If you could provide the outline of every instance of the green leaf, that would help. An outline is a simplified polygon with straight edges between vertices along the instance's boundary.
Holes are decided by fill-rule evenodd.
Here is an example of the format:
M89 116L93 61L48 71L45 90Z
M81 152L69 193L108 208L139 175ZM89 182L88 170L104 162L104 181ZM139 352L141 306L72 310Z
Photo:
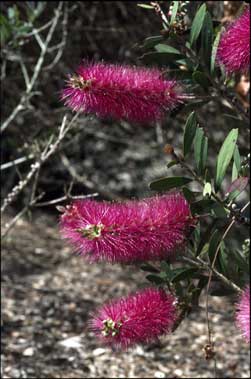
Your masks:
M159 179L150 183L150 188L151 190L162 191L168 191L173 188L176 188L181 187L187 184L193 180L192 178L182 177L166 177Z
M210 71L212 76L214 74L215 66L216 56L219 43L221 34L220 31L216 36L216 37L213 44L211 58Z
M176 62L178 55L173 53L155 52L150 52L152 53L147 53L142 55L139 59L143 59L145 63L150 64L154 64L165 65L169 64L176 65L176 66L180 63Z
M202 175L206 166L207 155L208 149L208 138L206 137L202 128L197 128L195 136L194 147L194 154L196 165L199 175Z
M138 4L137 5L137 6L142 8L149 9L154 9L154 7L153 6L149 4L140 3Z
M140 266L141 270L149 272L157 273L160 271L155 268L155 267L148 263L145 263Z
M202 214L206 213L211 210L212 207L215 203L215 201L211 199L202 199L204 200L199 200L190 204L190 207L193 214Z
M12 28L7 18L2 14L0 14L0 33L1 45L4 45L7 40L11 37Z
M197 246L200 240L201 230L201 226L199 221L194 231L194 241L196 246Z
M181 55L181 52L173 47L169 45L163 44L158 44L155 46L155 50L161 53L166 53L170 54L168 53L179 55Z
M160 265L161 266L161 270L165 273L165 276L167 280L171 281L173 276L173 272L170 266L166 261L162 261Z
M176 62L175 62L177 66L185 66L183 67L189 71L193 71L195 70L197 66L195 65L193 61L192 61L188 58L185 58L181 59L177 59Z
M19 11L16 5L12 6L14 7L9 7L8 10L8 17L12 25L14 25L18 23L19 17Z
M185 197L188 202L194 201L195 199L195 197L197 193L192 191L186 187L183 187L182 190Z
M158 275L150 275L152 274L148 275L147 274L146 278L148 281L153 282L153 283L159 285L157 284L162 284L164 281L164 279Z
M203 26L201 33L202 47L201 51L202 57L208 68L210 69L210 63L212 50L213 36L213 24L211 16L209 12L206 12L205 18Z
M176 18L177 13L179 6L179 1L173 1L172 12L170 23L171 26L174 22Z
M224 205L218 203L214 203L214 205L212 207L212 215L218 218L224 218L228 217L229 211L224 206Z
M192 76L194 81L198 84L205 90L207 90L210 85L210 82L204 73L199 71L195 71Z
M206 4L203 4L199 9L196 14L193 21L191 28L190 35L190 44L192 45L195 43L199 36L203 25L206 14Z
M197 242L197 249L195 253L195 255L196 257L200 255L200 254L203 255L206 251L207 253L209 245L208 242L212 234L213 229L214 227L214 223L211 223L207 228L203 234L199 242L198 244ZM202 252L203 250L203 254Z
M179 268L175 270L173 270L173 275L174 273L172 280L173 283L183 280L190 279L193 275L195 273L198 271L198 268L193 268L189 267L184 268L183 266L183 268Z
M229 256L228 251L227 253L224 241L222 241L219 254L219 264L221 269L220 272L227 277L228 277L228 272Z
M230 249L229 254L232 260L233 259L240 269L247 273L249 273L249 262L245 260L245 259L241 253L239 251L235 250L231 250Z
M191 149L194 138L196 132L197 126L197 121L195 112L193 111L188 117L186 123L184 132L183 145L183 151L184 157L187 156Z
M158 36L154 36L148 37L144 40L143 47L144 49L148 49L152 48L157 44L162 41L163 41L163 36L159 35Z
M167 168L171 168L172 166L177 165L178 162L175 160L170 161L167 165Z
M238 136L238 129L232 129L226 138L220 150L217 160L216 169L215 188L216 192L218 191L224 178L227 169L233 156Z
M168 75L168 76L171 80L172 78L176 80L181 80L186 83L188 84L188 83L192 85L193 84L192 77L192 72L190 71L183 70L177 69L176 69L169 70Z
M234 160L232 170L232 181L233 181L238 178L238 175L241 169L241 158L239 152L238 146L236 144L234 152Z
M211 263L213 262L215 255L217 249L222 237L222 232L218 231L220 230L215 230L211 238L210 237L208 252L208 256Z

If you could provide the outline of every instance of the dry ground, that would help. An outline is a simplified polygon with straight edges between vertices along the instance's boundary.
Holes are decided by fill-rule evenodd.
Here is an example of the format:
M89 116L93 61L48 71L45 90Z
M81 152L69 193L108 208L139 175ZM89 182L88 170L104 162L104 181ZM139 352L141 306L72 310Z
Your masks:
M43 214L34 215L32 222L20 221L9 237L8 241L3 242L3 278L2 317L3 321L2 362L2 378L92 378L96 377L131 378L145 378L149 377L164 378L188 378L195 377L208 378L214 375L213 362L205 361L202 349L206 342L205 312L201 311L191 314L190 318L184 321L174 334L163 338L159 344L136 348L124 353L115 353L98 345L93 335L87 328L87 321L90 313L98 306L108 299L125 295L144 283L144 275L138 268L95 264L89 265L81 257L73 256L68 247L60 240L56 217ZM224 378L249 377L249 348L241 338L233 323L232 307L226 298L214 298L211 302L212 310L221 312L211 314L217 354L217 377Z

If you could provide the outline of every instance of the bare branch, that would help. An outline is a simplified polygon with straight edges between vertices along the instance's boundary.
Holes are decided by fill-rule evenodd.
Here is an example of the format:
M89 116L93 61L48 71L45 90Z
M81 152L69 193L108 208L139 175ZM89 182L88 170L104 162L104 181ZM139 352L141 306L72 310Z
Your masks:
M53 205L66 201L72 200L76 200L85 199L87 198L99 196L99 193L95 193L84 195L78 195L74 196L70 195L66 195L56 199L45 202L35 204L35 207L41 207Z
M3 205L1 208L1 213L3 213L7 207L14 201L17 196L28 184L34 176L35 174L40 168L48 159L52 155L56 152L60 144L68 132L74 124L75 121L79 115L78 112L72 119L66 127L66 123L67 119L65 115L62 122L62 123L59 129L59 133L54 143L51 143L51 139L41 154L37 161L30 166L30 170L24 179L19 181L19 182L12 190L3 201Z
M34 154L31 154L26 157L22 157L17 159L10 162L5 163L0 166L0 170L2 171L12 167L15 166L34 158Z
M67 37L68 31L67 27L68 21L68 4L69 3L65 2L64 15L62 23L62 39L60 43L59 44L48 49L48 52L50 52L54 50L54 49L58 49L58 51L53 61L48 65L44 67L44 70L49 70L53 68L59 61L63 53L64 48L66 44Z
M24 106L27 100L31 95L32 97L32 90L41 71L42 65L43 65L48 46L51 41L53 34L58 23L62 8L64 2L60 2L58 7L55 12L55 15L44 44L44 48L41 48L41 53L35 66L33 74L24 94L22 95L19 103L14 109L10 115L3 123L1 126L1 132L3 132L15 118L20 111L24 109ZM37 36L37 34L34 35Z

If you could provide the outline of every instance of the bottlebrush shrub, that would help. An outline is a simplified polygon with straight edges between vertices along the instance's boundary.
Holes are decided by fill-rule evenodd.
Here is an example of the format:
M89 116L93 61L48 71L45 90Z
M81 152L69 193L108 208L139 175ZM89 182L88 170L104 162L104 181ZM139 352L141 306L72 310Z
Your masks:
M250 60L250 9L249 5L242 15L234 22L230 24L230 25L221 37L217 53L217 58L218 62L224 65L228 73L239 72L246 72L249 70Z
M60 221L62 235L70 241L75 250L87 257L91 262L103 260L113 263L119 262L124 263L131 263L139 261L154 260L160 260L172 256L177 248L183 246L186 239L186 233L190 226L194 225L194 220L191 215L188 203L184 197L179 193L167 194L169 195L158 196L139 201L129 201L121 203L98 202L93 200L81 200L75 202L67 208Z
M250 286L247 286L243 292L237 305L236 319L236 323L240 330L242 331L243 335L247 342L250 342Z
M72 75L67 82L67 86L62 93L62 98L67 106L71 107L75 111L80 111L97 115L102 118L125 119L131 122L148 123L162 119L166 111L172 109L179 103L178 94L179 90L175 81L164 80L160 71L156 69L139 68L133 67L102 63L88 63L79 67L76 74Z
M125 349L139 343L149 343L155 340L160 336L171 331L177 317L177 312L176 308L177 300L173 295L167 294L163 289L147 288L129 296L109 303L96 312L90 322L90 326L100 340L102 344L108 345L116 349Z

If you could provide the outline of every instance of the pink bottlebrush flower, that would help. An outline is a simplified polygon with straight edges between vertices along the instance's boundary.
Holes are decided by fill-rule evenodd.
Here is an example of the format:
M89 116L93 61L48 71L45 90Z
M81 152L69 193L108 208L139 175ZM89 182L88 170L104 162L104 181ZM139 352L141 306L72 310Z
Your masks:
M107 304L95 313L90 321L90 326L101 342L101 343L112 347L116 349L125 349L138 343L149 343L157 339L162 335L171 331L177 318L177 301L175 297L164 292L164 290L155 288L147 288L120 300L114 301Z
M241 331L242 331L243 335L247 342L250 342L250 286L247 286L243 292L237 305L236 320L236 324Z
M225 68L228 73L239 72L246 72L249 70L250 60L250 9L249 5L246 9L238 19L232 23L222 35L220 41L217 53L217 61L225 66Z
M103 118L124 119L132 122L145 123L149 123L163 118L165 111L173 109L179 102L177 85L175 81L167 81L162 78L162 73L156 69L139 68L133 67L102 63L89 63L79 67L76 74L72 75L69 79L66 87L62 92L62 98L67 106L71 107L75 111L79 111L96 114L99 117Z
M139 201L129 201L122 203L99 202L92 200L82 200L74 202L72 205L68 206L60 221L62 235L70 241L75 250L88 258L90 262L103 260L113 263L130 263L151 260L160 260L172 256L175 250L183 246L186 238L186 233L189 229L189 227L194 225L194 220L191 215L189 205L184 197L179 193L174 193L161 196L154 197Z

